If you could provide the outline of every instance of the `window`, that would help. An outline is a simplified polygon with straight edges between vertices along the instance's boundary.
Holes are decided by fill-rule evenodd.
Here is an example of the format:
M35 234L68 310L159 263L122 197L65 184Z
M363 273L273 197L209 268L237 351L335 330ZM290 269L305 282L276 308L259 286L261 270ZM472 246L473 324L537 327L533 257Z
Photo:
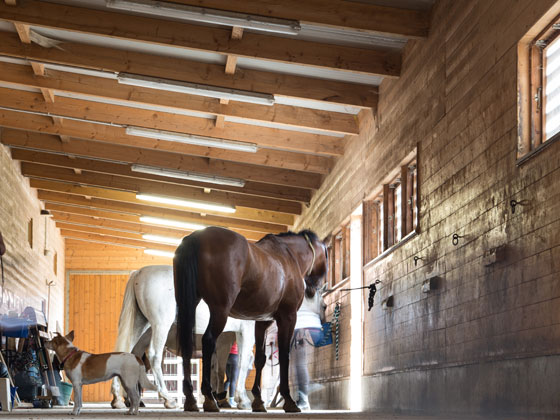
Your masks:
M540 23L529 31L519 44L518 49L518 97L518 114L519 118L518 137L518 158L522 158L531 152L540 150L553 141L560 137L560 15L544 24Z
M400 242L411 233L416 231L418 222L418 203L417 170L415 154L406 159L404 163L397 168L386 178L386 182L376 190L371 199L364 201L363 212L363 240L364 246L363 259L364 265Z
M330 282L330 287L333 287L348 277L350 273L350 226L348 222L339 230L333 236L331 244L329 248L330 256L330 271L331 275Z

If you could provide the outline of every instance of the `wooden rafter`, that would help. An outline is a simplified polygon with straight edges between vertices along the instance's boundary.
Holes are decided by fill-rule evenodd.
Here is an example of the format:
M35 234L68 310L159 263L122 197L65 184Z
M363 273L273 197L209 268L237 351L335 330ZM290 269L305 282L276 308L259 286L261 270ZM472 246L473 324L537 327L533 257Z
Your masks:
M121 214L137 217L142 215L160 218L166 218L186 222L220 226L235 229L242 229L256 232L269 233L277 233L286 231L291 224L273 223L251 220L238 219L230 217L218 216L210 214L203 216L197 213L142 204L136 202L116 201L103 198L92 197L88 199L84 196L61 192L43 190L38 189L38 198L46 202L46 208L69 212L68 208L75 208L78 214L86 214L86 210L114 213L112 217L106 218L116 219ZM56 205L63 207L54 207Z
M209 51L246 57L265 59L285 63L289 63L357 72L388 77L398 77L400 73L401 61L400 53L391 50L345 47L251 33L245 33L243 39L230 42L230 30L213 28L173 21L157 19L142 16L126 15L126 19L119 13L49 3L33 0L28 0L20 6L13 8L0 3L0 19L42 27L110 37L189 49Z
M292 187L279 186L271 184L248 182L242 187L203 183L189 180L146 174L132 171L131 166L121 164L124 163L135 163L134 161L115 163L100 160L114 160L114 156L126 156L127 152L133 149L117 146L117 149L126 149L121 153L112 153L116 150L93 143L99 153L88 155L87 150L89 142L74 140L67 146L57 147L50 149L46 148L44 143L51 143L60 144L55 139L51 139L46 136L41 136L42 143L34 143L29 150L12 148L12 155L13 159L25 162L31 162L72 169L78 174L84 171L150 180L173 184L212 189L217 191L234 192L248 195L309 203L311 196L311 190ZM48 150L52 152L57 152L62 148L70 151L72 158L58 154L46 153L37 150ZM83 158L75 157L75 154L82 154Z
M245 0L241 1L221 0L175 0L176 2L196 6L262 16L301 21L308 24L329 26L360 31L366 31L410 38L425 38L428 34L430 15L428 11L409 10L382 6L358 2L351 2L340 0L284 0L280 2L276 0Z
M129 51L66 42L63 49L47 49L34 44L22 45L17 35L6 32L0 32L0 54L12 57L34 60L50 63L80 67L90 69L117 72L127 72L203 84L208 84L210 80L212 85L236 89L253 91L284 96L323 101L355 106L376 108L378 96L377 86L350 83L331 80L326 80L247 69L243 69L242 77L233 78L225 73L223 65L202 63L196 61Z
M15 110L29 111L62 116L78 120L67 120L62 124L56 124L56 133L81 138L104 138L108 141L119 142L119 139L127 138L127 144L145 142L146 138L127 135L124 126L131 126L187 133L236 141L249 141L265 148L248 156L246 152L241 155L233 150L224 155L223 149L183 144L172 146L190 154L232 160L240 159L249 163L274 165L274 161L279 158L284 162L279 167L290 167L291 162L304 161L308 170L323 173L333 165L328 159L310 156L307 160L291 152L315 153L335 156L342 153L345 144L344 138L272 128L233 123L225 123L224 128L215 127L212 120L168 113L158 113L155 119L153 111L85 101L71 98L58 97L55 104L40 103L41 95L36 93L0 88L0 106L15 109L4 113L5 125L13 124L16 129L23 120L29 125L23 127L32 130L38 125L43 126L43 120L41 115L24 114L16 113ZM85 121L103 122L107 125L89 123ZM47 126L44 131L50 132ZM267 154L265 161L262 155ZM283 152L272 149L279 148Z
M241 179L273 184L315 189L320 186L323 175L295 170L281 169L236 162L186 155L181 155L180 160L182 168L195 172ZM107 140L104 134L104 130L93 130L97 135L86 136L97 140L110 143L155 149L167 142L155 140L150 148L146 142L144 147L141 142L127 142L127 139L131 140L138 139L139 141L145 139L133 137L127 137L121 134L114 140ZM43 126L36 129L30 128L39 131L48 132L54 134L64 134L84 138L83 133L72 133L71 126L76 122L70 121L58 130L54 129L52 123L43 120ZM6 118L8 111L0 111L0 116L4 127L23 129L25 125L11 121ZM114 129L114 127L105 127L109 129ZM142 154L141 150L136 154Z
M139 193L161 195L188 200L192 200L217 204L247 207L248 208L293 214L301 214L301 204L296 202L262 197L254 197L241 194L213 190L208 193L199 188L183 185L164 183L152 180L89 172L84 171L79 175L70 169L27 162L22 162L21 167L22 175L37 179L46 179L102 188Z
M34 188L49 191L86 197L92 197L108 200L115 202L127 203L164 209L173 209L179 211L185 211L185 207L169 204L162 204L144 201L136 198L136 193L128 191L113 190L105 188L88 186L74 185L68 183L41 179L30 179L30 185ZM240 219L250 221L256 221L268 223L274 223L286 225L292 225L294 220L294 215L290 214L267 210L260 210L238 206L233 214L219 212L214 210L197 210L189 209L194 212L223 217L227 219Z
M128 232L140 234L150 234L175 238L180 238L186 235L191 231L178 228L170 228L138 222L138 217L134 216L120 215L131 219L129 220L116 220L79 214L75 213L65 212L51 210L52 217L54 221L70 225L76 225L94 228L112 229L124 232ZM238 229L234 230L248 239L253 240L259 240L263 235L260 233ZM75 212L76 208L69 209ZM98 210L96 214L101 214Z
M84 95L94 101L105 100L121 101L124 105L152 108L151 114L155 111L164 115L173 112L184 113L185 110L226 117L244 118L247 122L260 121L284 125L288 127L304 127L329 132L353 135L358 133L358 125L353 115L337 112L326 111L283 105L264 106L239 102L231 103L226 107L221 106L218 100L204 97L137 87L120 84L115 80L105 78L51 70L46 73L47 77L36 77L27 66L0 62L0 80L10 83L52 91L54 89L61 92ZM126 113L135 113L134 109L127 109ZM7 88L2 95L8 94ZM89 103L84 100L80 103ZM48 102L54 102L54 95L53 99Z
M68 229L66 225L65 228L60 229L60 233L63 238L68 238L77 239L100 243L126 245L138 248L155 249L171 252L175 252L176 246L156 243L151 241L147 241L140 239L113 236L109 236L106 234L98 234L86 231L74 230Z

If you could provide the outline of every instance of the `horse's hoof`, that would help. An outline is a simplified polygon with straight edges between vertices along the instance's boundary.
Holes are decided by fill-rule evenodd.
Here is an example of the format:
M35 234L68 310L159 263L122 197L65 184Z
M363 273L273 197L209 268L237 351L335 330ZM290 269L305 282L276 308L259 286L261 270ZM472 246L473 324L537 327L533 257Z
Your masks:
M191 401L185 401L184 407L184 411L187 412L199 412L199 409L197 404L195 400L194 399Z
M165 408L168 409L173 409L177 408L177 405L175 401L173 400L165 400L164 405Z
M264 402L260 399L255 399L252 404L252 412L267 412L266 408L264 406Z
M203 406L204 412L218 412L220 411L214 399L212 397L211 399L206 397Z
M251 406L250 402L239 402L237 406L237 408L243 410L247 410L251 408Z
M293 400L286 400L286 402L284 404L283 408L286 413L297 413L301 412L301 410Z
M111 402L111 407L114 409L122 409L126 408L126 406L122 400L113 399Z
M232 408L232 407L229 403L227 399L228 398L223 398L225 399L218 400L217 403L219 408Z

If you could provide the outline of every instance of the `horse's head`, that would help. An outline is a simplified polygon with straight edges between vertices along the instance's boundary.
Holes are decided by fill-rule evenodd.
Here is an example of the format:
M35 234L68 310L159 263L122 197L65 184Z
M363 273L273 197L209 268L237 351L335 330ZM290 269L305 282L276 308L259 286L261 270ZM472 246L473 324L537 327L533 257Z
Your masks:
M312 298L325 282L328 269L328 257L327 246L318 238L316 234L311 231L303 231L302 233L311 249L313 255L312 264L305 277L306 288L305 293L308 298Z

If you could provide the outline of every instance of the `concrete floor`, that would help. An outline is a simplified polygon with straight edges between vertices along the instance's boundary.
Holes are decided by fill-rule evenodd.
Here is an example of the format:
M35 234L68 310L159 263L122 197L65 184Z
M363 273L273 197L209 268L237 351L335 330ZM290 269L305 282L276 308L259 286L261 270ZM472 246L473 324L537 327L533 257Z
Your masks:
M158 406L141 408L138 417L147 420L190 418L200 418L204 420L234 420L285 419L296 416L298 420L335 420L339 419L352 420L440 420L448 419L459 420L482 420L484 417L472 416L455 416L451 415L441 416L426 416L398 415L387 413L358 413L347 411L337 411L333 410L325 411L313 410L296 414L286 414L281 410L269 410L267 414L230 409L217 413L186 413L179 409L173 410L167 410ZM61 408L57 407L49 409L18 408L11 412L0 412L0 419L29 420L37 420L41 419L52 420L68 420L72 407ZM79 418L86 419L123 420L126 410L112 410L108 404L85 404ZM494 420L519 420L528 418L521 416L519 417L495 417Z

